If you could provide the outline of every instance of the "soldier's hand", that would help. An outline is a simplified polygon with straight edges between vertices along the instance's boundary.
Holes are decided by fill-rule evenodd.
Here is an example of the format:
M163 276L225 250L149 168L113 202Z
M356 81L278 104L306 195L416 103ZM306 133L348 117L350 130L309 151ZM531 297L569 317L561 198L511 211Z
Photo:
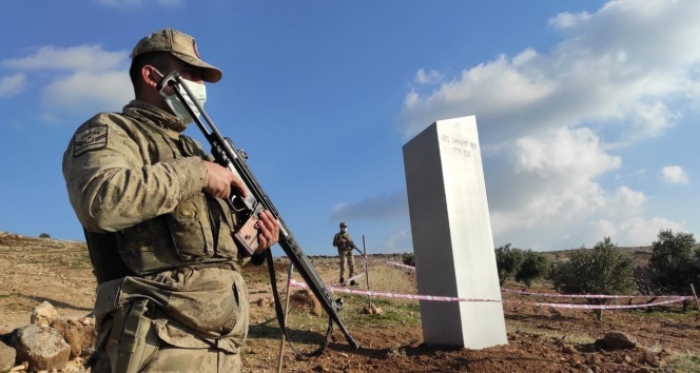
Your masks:
M262 251L269 248L277 242L279 238L279 225L277 221L269 211L265 210L258 214L258 221L256 224L259 232L258 237L258 247L256 251Z
M340 239L339 241L339 245L341 246L345 246L347 241L344 239Z
M213 162L205 161L207 176L207 184L204 189L205 192L215 197L222 198L229 198L231 194L231 188L232 186L238 190L244 198L248 193L247 189L241 180L236 177L230 170Z

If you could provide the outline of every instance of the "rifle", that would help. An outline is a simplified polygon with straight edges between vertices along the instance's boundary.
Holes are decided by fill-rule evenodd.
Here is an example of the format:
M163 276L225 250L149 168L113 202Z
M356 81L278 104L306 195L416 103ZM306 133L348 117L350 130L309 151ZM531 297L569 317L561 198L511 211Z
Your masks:
M293 350L300 355L314 356L322 353L328 345L333 328L333 322L340 328L350 346L354 349L360 348L344 325L338 314L343 299L334 300L332 296L276 209L249 168L246 162L247 156L242 150L238 151L231 140L223 137L201 105L195 100L189 100L184 97L183 90L189 98L194 96L177 72L171 72L157 83L156 89L160 92L167 87L171 88L187 109L206 139L212 145L212 153L217 163L226 168L242 180L250 192L247 197L242 197L236 189L226 201L233 210L246 221L234 236L238 246L246 251L254 264L261 264L266 257L270 274L278 322ZM278 243L319 301L329 316L329 323L325 340L319 349L309 354L303 353L296 349L289 338L288 333L276 287L273 258L270 249L257 254L257 230L255 226L258 213L267 209L278 222L280 230ZM207 128L191 106L193 104L210 127Z
M359 254L363 255L364 257L364 253L358 248L354 242L347 234L343 233L341 233L342 236L345 241L346 239L347 245L351 247L351 250L357 250Z

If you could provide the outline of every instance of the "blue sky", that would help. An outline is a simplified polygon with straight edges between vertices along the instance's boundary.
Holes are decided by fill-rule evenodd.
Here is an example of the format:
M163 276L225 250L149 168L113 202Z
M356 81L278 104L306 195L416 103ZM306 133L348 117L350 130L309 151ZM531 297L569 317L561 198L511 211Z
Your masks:
M61 157L76 127L99 111L118 111L133 96L127 72L130 51L140 38L160 28L173 27L196 37L201 58L223 69L223 81L208 86L207 110L221 131L249 153L249 164L304 249L310 255L335 253L330 240L343 219L358 242L365 234L368 253L412 251L401 146L435 120L475 114L479 130L495 244L545 250L590 247L607 235L621 246L650 245L661 229L700 233L697 150L700 86L700 1L681 1L456 1L356 0L350 1L88 0L67 2L47 1L10 2L4 6L0 33L5 36L0 54L0 108L5 117L0 126L0 208L0 231L36 236L45 231L55 238L82 240L82 232L69 204L61 171ZM186 132L201 140L194 125Z

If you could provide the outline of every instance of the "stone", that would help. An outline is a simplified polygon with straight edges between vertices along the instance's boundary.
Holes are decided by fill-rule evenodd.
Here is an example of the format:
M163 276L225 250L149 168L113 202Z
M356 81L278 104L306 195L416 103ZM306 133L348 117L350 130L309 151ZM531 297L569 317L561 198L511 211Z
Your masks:
M605 335L603 339L603 343L606 348L610 350L633 349L636 347L636 342L632 340L629 336L621 332L610 332Z
M363 308L363 313L371 315L381 315L383 312L383 310L379 307L376 306L372 303L371 303Z
M643 357L643 361L647 364L651 366L656 368L660 366L660 361L657 356L653 351L647 350L644 353Z
M319 317L322 313L322 307L320 303L313 293L309 289L305 289L293 293L290 297L289 303L290 309L294 309L308 312Z
M404 145L403 152L412 239L416 265L418 294L488 300L492 302L444 302L420 301L421 319L424 341L429 344L438 344L480 349L507 344L506 329L496 262L476 120L473 116L436 121Z
M58 331L64 339L71 347L71 351L70 358L72 359L76 357L88 355L92 352L95 339L95 333L94 326L89 325L84 325L80 320L68 319L56 319L50 326Z
M15 366L16 356L16 350L2 342L0 342L0 372L5 372L9 370Z
M27 361L29 365L28 371L50 370L55 369L60 370L65 366L69 359L71 351L71 347L63 338L58 331L50 327L42 327L35 324L30 324L19 329L17 333L17 342L16 346L17 356L17 361Z
M269 308L273 303L273 301L269 298L264 297L257 300L256 303L257 306L263 308Z
M53 321L59 318L58 312L56 310L49 302L45 301L34 309L30 317L30 323L40 326L45 327L49 326Z

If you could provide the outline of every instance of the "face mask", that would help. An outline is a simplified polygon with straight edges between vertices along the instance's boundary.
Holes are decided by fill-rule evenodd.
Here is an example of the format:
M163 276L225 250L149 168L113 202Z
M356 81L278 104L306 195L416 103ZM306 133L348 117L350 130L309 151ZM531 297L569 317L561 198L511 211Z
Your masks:
M347 231L347 228L341 228L341 232L344 233L348 232Z
M192 123L194 120L185 106L177 97L175 93L169 96L161 91L159 92L164 98L166 103L177 117L179 119L186 124ZM183 79L183 84L187 86L194 98L202 107L206 101L206 89L204 84ZM201 114L194 104L191 98L184 89L181 92L186 102L193 110L197 117ZM159 72L157 73L164 76Z

